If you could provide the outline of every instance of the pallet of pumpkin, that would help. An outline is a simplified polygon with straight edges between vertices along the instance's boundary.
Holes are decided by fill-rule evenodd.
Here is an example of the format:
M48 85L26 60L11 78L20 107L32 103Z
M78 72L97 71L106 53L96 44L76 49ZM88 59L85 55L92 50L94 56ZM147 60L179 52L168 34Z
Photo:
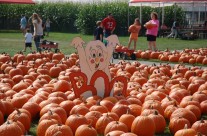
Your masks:
M193 65L190 69L184 65L178 64L171 66L167 64L151 65L141 64L137 61L130 62L121 60L116 64L110 64L109 69L112 79L120 75L124 76L128 79L126 96L122 95L123 82L115 82L113 96L109 96L102 98L96 95L84 99L75 96L71 82L70 73L80 72L79 59L78 55L73 53L67 57L60 52L56 53L50 52L41 52L43 53L15 54L13 57L6 53L0 54L0 136L19 136L26 135L49 136L58 136L62 135L69 136L140 136L202 136L207 135L207 70ZM77 86L81 86L84 80L81 78L75 78ZM187 53L188 49L183 52Z

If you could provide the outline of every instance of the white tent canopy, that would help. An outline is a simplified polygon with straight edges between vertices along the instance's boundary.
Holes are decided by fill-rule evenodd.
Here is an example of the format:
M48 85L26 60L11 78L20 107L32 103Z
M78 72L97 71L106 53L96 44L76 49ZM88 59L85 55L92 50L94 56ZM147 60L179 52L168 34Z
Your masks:
M205 17L206 19L207 4L207 0L130 0L128 4L130 6L139 6L140 8L140 21L142 21L142 8L141 8L142 6L159 7L163 7L162 10L162 25L164 22L164 7L169 6L171 6L175 4L182 7L185 11L200 11L198 12L203 11L205 11Z

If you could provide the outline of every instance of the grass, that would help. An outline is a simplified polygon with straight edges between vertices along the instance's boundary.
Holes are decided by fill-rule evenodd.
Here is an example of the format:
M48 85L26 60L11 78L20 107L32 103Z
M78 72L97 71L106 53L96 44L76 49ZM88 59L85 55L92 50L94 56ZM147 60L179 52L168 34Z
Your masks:
M7 32L3 31L0 31L0 53L4 52L8 53L13 56L17 51L23 50L24 46L24 38L22 34L16 31L11 31ZM177 39L157 38L157 48L160 50L164 50L167 48L171 50L181 50L187 48L197 48L206 47L206 39L186 40ZM75 50L74 48L70 46L70 43L73 38L79 36L87 43L88 41L93 40L93 36L91 35L74 34L68 33L62 33L52 32L49 37L45 37L44 39L51 41L57 42L59 45L59 49L65 54L70 54L76 51ZM145 50L148 48L147 45L146 37L139 37L137 45L137 49ZM121 35L119 38L121 44L126 46L128 42L128 36L123 37ZM35 48L34 42L33 41L32 47L33 45L33 51ZM28 49L27 54L29 51Z
M11 31L7 32L3 31L0 31L0 53L4 52L8 53L12 56L17 52L24 49L24 38L22 34L16 31ZM171 50L182 50L186 48L195 48L206 47L206 39L200 39L189 41L191 40L182 40L178 39L174 40L174 39L161 38L157 38L157 45L158 49L163 50L167 48ZM88 41L93 40L93 36L91 35L74 34L68 33L62 33L52 32L49 37L45 37L46 40L53 41L59 43L59 48L65 55L75 52L74 48L70 46L70 43L73 38L79 36L87 43ZM147 44L146 37L139 37L137 48L138 49L146 50L147 48ZM36 120L32 122L31 128L29 134L30 135L36 136L37 120ZM126 46L128 42L128 36L124 36L126 37L119 37L120 42L121 44ZM158 134L155 136L171 136L170 132L168 127L166 127L165 132L162 134ZM34 42L33 41L33 51L35 48ZM158 60L151 60L149 61L154 61L156 62ZM207 116L202 116L206 119L207 119ZM29 53L29 50L27 50L27 53Z

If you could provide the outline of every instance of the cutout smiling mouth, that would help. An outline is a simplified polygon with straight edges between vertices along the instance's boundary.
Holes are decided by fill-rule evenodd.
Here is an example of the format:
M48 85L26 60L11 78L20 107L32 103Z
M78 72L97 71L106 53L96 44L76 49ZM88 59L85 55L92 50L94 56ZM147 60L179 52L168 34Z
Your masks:
M95 64L95 69L97 69L99 65L99 63L97 64Z

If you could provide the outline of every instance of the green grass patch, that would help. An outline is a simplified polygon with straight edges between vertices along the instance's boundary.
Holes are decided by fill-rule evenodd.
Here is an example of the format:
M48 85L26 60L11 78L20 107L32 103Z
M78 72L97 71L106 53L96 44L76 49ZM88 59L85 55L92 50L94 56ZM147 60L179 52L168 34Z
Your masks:
M12 31L0 31L0 53L4 52L8 53L13 56L16 52L23 50L24 46L24 36L19 32L15 30L10 30ZM164 50L167 48L171 50L182 50L188 48L197 48L206 47L206 39L186 40L176 39L159 38L158 36L157 41L157 48L160 50ZM63 33L51 32L49 37L45 37L44 39L51 41L57 42L59 44L59 48L65 55L75 52L74 48L70 46L70 43L74 37L80 36L86 43L94 39L92 35L87 35L68 33ZM148 42L146 41L146 37L139 37L138 40L137 45L137 49L146 50L148 47ZM127 46L129 36L124 36L126 37L119 37L120 43L123 45ZM35 45L33 41L32 46L33 50L35 50ZM29 51L28 49L26 53L30 52Z

